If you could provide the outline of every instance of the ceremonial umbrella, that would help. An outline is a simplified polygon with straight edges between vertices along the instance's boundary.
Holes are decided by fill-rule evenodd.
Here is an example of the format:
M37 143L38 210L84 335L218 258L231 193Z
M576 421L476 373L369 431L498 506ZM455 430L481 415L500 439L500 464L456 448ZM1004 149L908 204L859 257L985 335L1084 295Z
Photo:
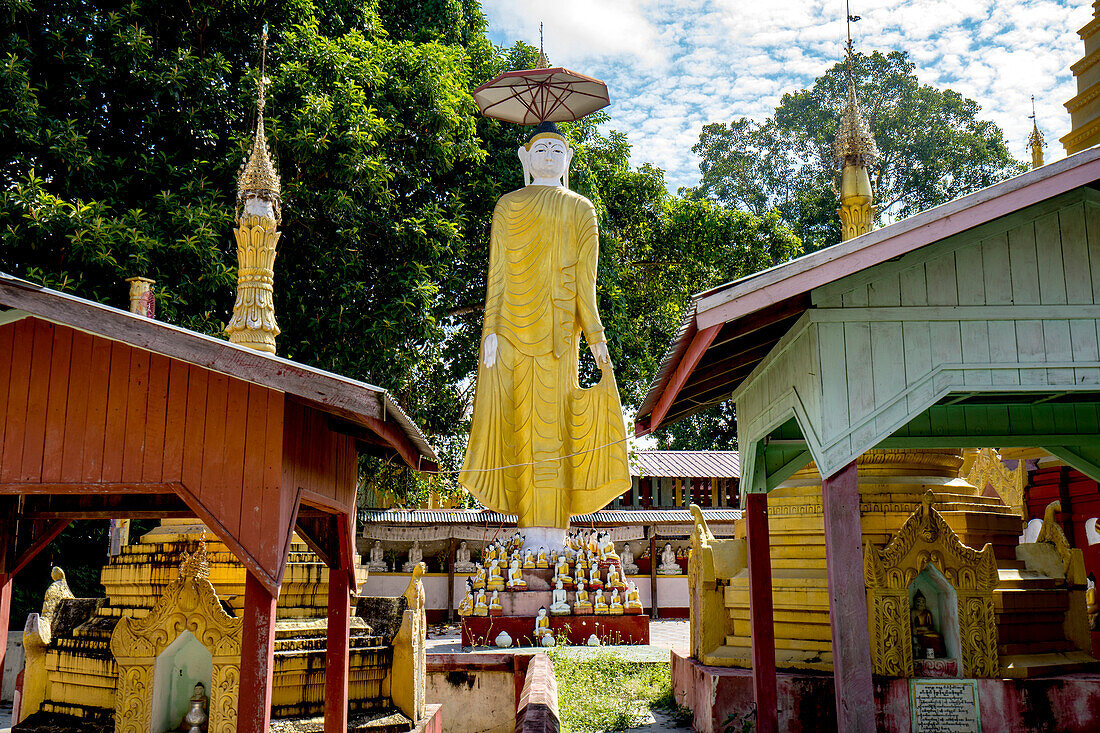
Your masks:
M473 95L482 113L487 117L528 125L535 125L545 122L565 122L577 120L610 104L606 84L602 81L560 67L531 69L505 72L475 89Z

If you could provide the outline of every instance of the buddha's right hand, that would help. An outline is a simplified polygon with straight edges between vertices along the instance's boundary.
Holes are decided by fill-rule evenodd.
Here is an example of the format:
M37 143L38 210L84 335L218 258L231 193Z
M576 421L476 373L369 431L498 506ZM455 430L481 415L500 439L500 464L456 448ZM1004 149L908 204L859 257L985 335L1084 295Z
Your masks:
M492 367L496 364L498 349L498 339L496 334L492 333L485 337L484 342L484 365L488 368Z

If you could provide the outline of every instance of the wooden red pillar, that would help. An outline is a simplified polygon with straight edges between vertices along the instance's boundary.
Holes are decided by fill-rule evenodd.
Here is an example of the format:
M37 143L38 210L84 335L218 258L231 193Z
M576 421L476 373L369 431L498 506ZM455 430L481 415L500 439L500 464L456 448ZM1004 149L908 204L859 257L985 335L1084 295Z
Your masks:
M875 713L866 594L864 580L857 469L854 461L822 482L824 522L837 721L838 730L848 733L875 732Z
M324 716L324 733L345 733L348 729L349 666L350 646L350 579L347 567L332 567L329 571L328 596L328 619L326 649L325 697Z
M270 722L274 644L277 596L271 594L265 586L250 572L246 572L238 714L237 733L268 733Z
M751 645L754 698L756 703L756 732L761 733L778 733L777 687L772 587L766 493L753 493L748 495L745 511L750 591Z

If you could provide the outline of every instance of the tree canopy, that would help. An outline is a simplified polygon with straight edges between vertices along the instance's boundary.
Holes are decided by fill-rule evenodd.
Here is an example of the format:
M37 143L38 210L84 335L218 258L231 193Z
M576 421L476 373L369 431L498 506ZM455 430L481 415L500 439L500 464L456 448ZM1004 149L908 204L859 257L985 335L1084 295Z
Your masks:
M1001 130L991 121L979 119L980 105L954 91L922 84L914 74L914 66L905 52L855 54L852 65L859 98L881 153L871 175L879 223L900 219L971 192L1023 171L1025 167L1010 155ZM847 85L846 66L840 62L816 80L811 88L785 94L772 116L759 123L747 118L705 125L694 151L701 156L701 179L695 194L729 206L761 214L772 210L797 234L808 252L839 242L840 234L832 157L832 146Z

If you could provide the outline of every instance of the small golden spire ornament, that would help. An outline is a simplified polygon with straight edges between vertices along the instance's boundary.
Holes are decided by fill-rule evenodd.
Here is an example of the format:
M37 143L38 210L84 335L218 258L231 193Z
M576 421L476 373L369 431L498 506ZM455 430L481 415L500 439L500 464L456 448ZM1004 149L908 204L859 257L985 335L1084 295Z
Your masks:
M238 247L238 287L232 317L226 329L231 342L269 353L275 353L275 339L280 333L275 316L273 302L273 268L277 242L282 234L276 230L281 220L281 184L268 148L263 117L265 107L267 27L265 23L261 39L260 74L257 87L257 123L250 154L242 168L238 179L234 234Z
M879 152L875 141L856 96L853 68L854 51L851 36L851 23L859 20L860 16L852 16L850 10L847 17L848 29L846 68L847 74L847 98L844 105L833 148L834 161L841 174L839 215L842 223L842 241L870 232L874 225L875 210L872 204L873 198L868 170L877 160Z
M1044 137L1037 126L1037 116L1035 110L1034 96L1032 95L1031 99L1032 105L1032 113L1029 117L1033 122L1033 129L1028 140L1028 144L1031 152L1032 164L1032 170L1044 165L1044 159L1043 148L1045 145L1045 141Z
M543 23L540 21L540 43L538 60L537 60L535 68L542 69L549 68L549 64L544 52Z

